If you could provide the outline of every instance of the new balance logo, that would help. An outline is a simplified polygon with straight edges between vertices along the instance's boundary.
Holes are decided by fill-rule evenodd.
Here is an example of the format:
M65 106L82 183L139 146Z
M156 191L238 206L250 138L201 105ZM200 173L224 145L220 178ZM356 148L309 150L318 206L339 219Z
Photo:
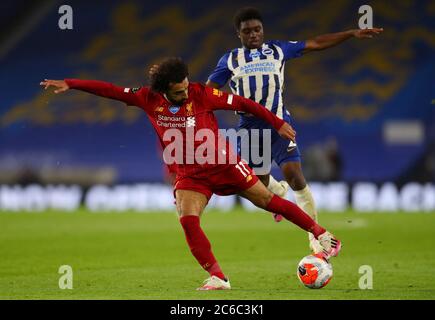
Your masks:
M193 127L197 124L196 123L195 117L187 117L186 126L187 127Z

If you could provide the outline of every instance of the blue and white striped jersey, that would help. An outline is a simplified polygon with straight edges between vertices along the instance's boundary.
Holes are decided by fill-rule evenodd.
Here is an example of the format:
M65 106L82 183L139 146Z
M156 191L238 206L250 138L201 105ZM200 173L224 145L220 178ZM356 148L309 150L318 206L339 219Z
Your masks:
M282 94L284 81L284 66L286 61L292 58L300 57L305 46L305 41L282 41L272 40L264 43L260 49L237 48L226 53L219 61L216 68L210 76L209 80L223 86L230 80L229 84L233 93L250 99L261 104L274 113L282 120L284 111Z

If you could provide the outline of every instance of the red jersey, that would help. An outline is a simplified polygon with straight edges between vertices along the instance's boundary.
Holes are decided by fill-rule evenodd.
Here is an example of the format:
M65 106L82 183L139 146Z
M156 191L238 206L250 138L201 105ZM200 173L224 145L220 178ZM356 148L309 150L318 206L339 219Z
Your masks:
M194 176L198 177L218 172L233 153L228 143L223 142L218 133L218 123L213 110L231 110L247 112L270 123L276 130L280 129L284 122L267 109L251 100L202 85L198 83L190 83L188 89L188 99L180 106L175 105L166 99L163 94L152 91L149 87L135 88L127 88L116 86L110 83L93 80L64 79L70 88L85 91L100 96L122 101L128 105L137 106L145 111L159 138L164 149L171 150L167 155L181 154L176 164L171 164L165 159L171 170L176 170L177 176ZM213 133L212 137L208 137L208 133Z

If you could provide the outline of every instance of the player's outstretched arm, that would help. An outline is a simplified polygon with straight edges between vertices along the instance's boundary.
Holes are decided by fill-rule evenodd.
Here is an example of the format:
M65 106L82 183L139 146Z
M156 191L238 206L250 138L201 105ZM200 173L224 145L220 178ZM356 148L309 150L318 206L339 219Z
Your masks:
M46 89L52 86L56 88L55 93L59 93L64 92L70 89L74 89L83 91L100 96L124 102L129 105L134 105L138 106L140 103L140 96L134 92L129 88L125 88L113 85L113 84L106 82L94 80L67 79L63 80L52 80L46 79L39 84Z
M206 87L205 90L209 105L212 110L227 110L242 111L253 114L255 116L264 120L272 125L283 138L295 141L296 131L286 122L279 118L273 113L261 105L249 99L236 95L225 93L217 89Z
M40 82L40 85L45 87L44 88L45 90L52 86L56 88L57 89L53 92L57 94L69 90L69 87L67 83L63 80L52 80L44 79L44 81Z
M234 95L228 95L233 97L236 112L237 111L242 111L253 114L253 115L266 121L272 125L277 131L280 136L286 139L290 140L295 141L296 137L296 131L286 122L279 118L273 113L267 109L263 106L249 99L240 96Z
M321 35L318 36L313 39L306 40L306 44L303 53L306 53L312 51L317 51L326 49L337 45L348 39L352 38L365 39L369 39L383 32L383 28L373 28L369 29L354 29L341 32Z

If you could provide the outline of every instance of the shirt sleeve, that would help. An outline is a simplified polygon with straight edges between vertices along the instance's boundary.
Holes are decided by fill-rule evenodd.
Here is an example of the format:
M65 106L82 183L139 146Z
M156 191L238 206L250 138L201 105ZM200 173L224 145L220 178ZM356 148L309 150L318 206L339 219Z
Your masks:
M277 41L276 44L282 48L284 55L284 60L287 60L293 58L301 57L303 54L303 50L305 49L306 43L305 41Z
M74 89L83 91L100 96L124 102L125 103L130 106L136 106L140 107L144 105L146 96L150 88L143 87L135 88L129 88L117 86L110 83L96 80L65 79L65 81L71 89Z
M281 119L280 119L273 113L267 109L263 106L251 100L237 95L229 94L220 90L208 87L204 87L205 93L206 105L209 110L229 110L242 111L250 113L257 117L262 119L269 123L278 131L285 122Z
M218 84L221 87L225 85L230 78L232 74L228 67L228 59L230 54L228 53L227 53L220 59L216 67L208 79L209 80L213 82Z

